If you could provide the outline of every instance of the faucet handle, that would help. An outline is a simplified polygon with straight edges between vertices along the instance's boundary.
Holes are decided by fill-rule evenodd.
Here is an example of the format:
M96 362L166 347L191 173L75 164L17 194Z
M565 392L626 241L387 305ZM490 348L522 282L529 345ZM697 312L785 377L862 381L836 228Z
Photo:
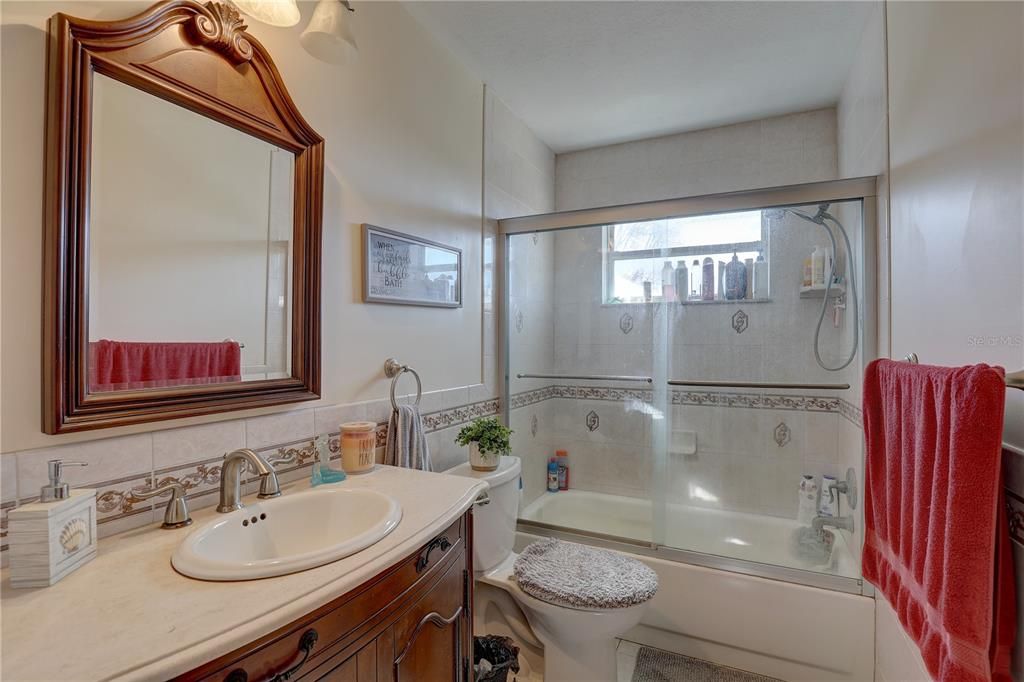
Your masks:
M257 497L261 499L266 499L278 497L281 495L279 484L276 474L272 468L266 474L262 474L260 480L260 490Z
M836 492L846 495L851 509L856 509L858 501L858 496L855 470L850 466L846 473L845 480L830 483L828 487L830 500L836 502Z
M162 528L167 529L174 529L187 526L192 523L185 495L185 488L181 483L171 482L153 490L133 493L138 499L147 499L171 493L171 497L166 506Z

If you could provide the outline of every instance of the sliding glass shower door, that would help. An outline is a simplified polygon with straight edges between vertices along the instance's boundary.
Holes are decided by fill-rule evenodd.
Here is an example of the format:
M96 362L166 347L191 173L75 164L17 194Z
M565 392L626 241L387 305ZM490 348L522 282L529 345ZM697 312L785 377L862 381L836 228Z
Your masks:
M524 503L521 519L527 526L634 544L656 556L858 591L861 512L832 486L850 477L859 484L862 467L859 387L873 315L863 307L873 292L864 254L872 252L873 181L836 182L502 221L506 237L506 402L515 452L524 458ZM568 453L569 491L547 492L547 466L560 449ZM836 529L852 518L853 532Z
M651 543L652 427L651 393L654 327L654 311L643 306L607 306L602 293L605 230L599 226L549 232L509 235L506 244L507 282L507 415L513 431L513 452L523 459L522 518L534 523L647 544ZM568 476L557 493L548 490L548 467L552 457L557 465L568 465Z
M864 285L862 200L726 212L668 222L664 228L665 255L686 260L713 284L666 302L666 420L657 505L664 513L655 538L658 545L691 553L840 576L859 577L859 516L830 484L844 480L849 468L857 479L861 469L861 437L856 418L862 364L860 315ZM853 533L837 531L827 517L855 517ZM690 244L684 253L675 243Z

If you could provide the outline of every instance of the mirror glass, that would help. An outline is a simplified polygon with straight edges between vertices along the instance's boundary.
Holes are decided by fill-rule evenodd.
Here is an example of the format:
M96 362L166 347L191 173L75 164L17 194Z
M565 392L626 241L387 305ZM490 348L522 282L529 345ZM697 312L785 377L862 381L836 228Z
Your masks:
M294 157L293 153L99 73L93 75L91 178L88 235L88 376L90 393L273 379L291 377L291 297Z

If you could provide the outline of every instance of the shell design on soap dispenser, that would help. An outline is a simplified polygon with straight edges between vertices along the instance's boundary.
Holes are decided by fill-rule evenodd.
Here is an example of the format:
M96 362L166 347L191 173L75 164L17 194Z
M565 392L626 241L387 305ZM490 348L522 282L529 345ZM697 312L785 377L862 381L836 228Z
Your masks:
M86 521L80 517L76 517L65 524L60 533L59 540L66 556L76 552L83 547L86 543L88 535L88 527Z

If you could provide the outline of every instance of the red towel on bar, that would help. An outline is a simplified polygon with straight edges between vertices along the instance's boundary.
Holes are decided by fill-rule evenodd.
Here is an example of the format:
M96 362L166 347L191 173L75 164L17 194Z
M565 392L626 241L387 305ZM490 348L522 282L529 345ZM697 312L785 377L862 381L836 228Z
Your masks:
M90 391L119 390L203 383L216 383L241 380L241 356L239 343L232 341L207 343L185 342L130 342L102 340L89 343L89 379Z
M1007 519L1002 500L1001 445L1005 395L1004 370L987 364L953 369L876 359L866 370L863 404L866 443L864 576L889 600L908 634L917 644L930 674L941 682L1010 681L1010 654L1016 627L1013 570Z

